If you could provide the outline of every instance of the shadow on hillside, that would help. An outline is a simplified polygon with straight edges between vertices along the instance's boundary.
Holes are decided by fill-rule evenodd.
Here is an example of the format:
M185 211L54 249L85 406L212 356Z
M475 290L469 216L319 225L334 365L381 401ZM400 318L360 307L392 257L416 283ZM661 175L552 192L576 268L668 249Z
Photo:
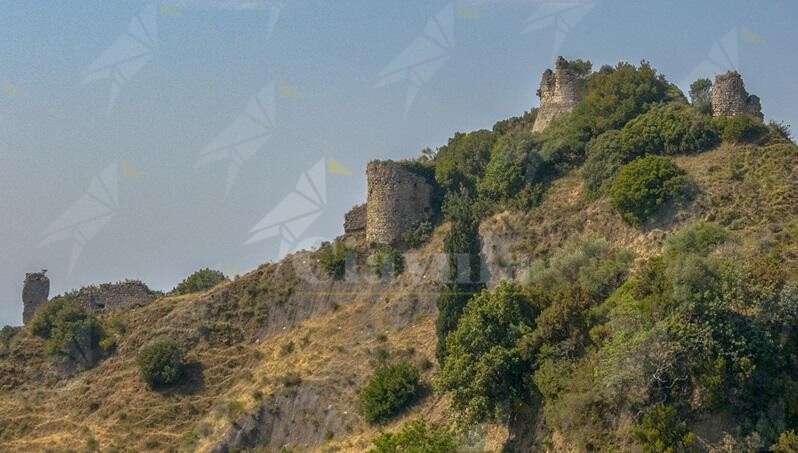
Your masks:
M204 368L201 362L193 362L185 365L184 368L184 376L180 383L167 387L158 390L158 392L164 395L189 395L199 393L203 391L205 387L204 380Z

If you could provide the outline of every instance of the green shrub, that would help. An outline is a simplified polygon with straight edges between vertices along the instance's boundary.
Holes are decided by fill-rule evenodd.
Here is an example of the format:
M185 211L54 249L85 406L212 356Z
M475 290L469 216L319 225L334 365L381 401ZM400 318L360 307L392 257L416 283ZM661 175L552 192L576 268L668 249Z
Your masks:
M99 345L106 337L105 331L95 317L90 314L80 305L66 298L57 296L39 308L31 322L31 330L33 334L45 340L45 349L48 353L57 355L88 368L94 365L100 357L104 349Z
M495 138L493 132L486 130L480 130L469 133L456 133L454 137L449 139L448 144L439 148L435 160L435 178L442 188L447 191L458 191L461 186L473 193L476 187L477 182L481 177L491 156L491 151Z
M728 232L718 225L714 223L697 222L687 226L667 238L663 250L663 255L670 256L691 253L705 256L718 245L724 242L728 236Z
M695 435L688 431L686 423L680 419L672 406L660 403L654 405L646 412L641 421L634 429L633 433L637 441L641 443L643 451L653 453L672 453L676 451L685 451L695 442Z
M735 144L742 144L747 143L758 144L762 142L766 139L769 132L768 128L758 119L746 114L741 114L730 117L721 116L714 119L715 124L720 130L723 141Z
M453 408L463 412L471 421L478 422L493 420L513 405L520 402L528 402L527 374L532 364L523 358L517 346L521 338L531 331L537 311L532 302L517 284L504 282L492 291L483 291L469 301L454 330L446 338L447 355L439 376L440 387L451 393Z
M433 231L433 226L431 221L422 221L416 226L405 231L402 236L402 242L405 247L412 248L418 248L427 243L431 236Z
M190 275L175 287L172 292L176 294L185 294L201 292L212 288L222 282L227 280L223 273L217 270L206 268L197 271Z
M404 424L398 433L381 433L374 441L373 446L368 453L449 453L458 451L462 444L455 435L448 429L444 427L434 427L429 425L422 420L415 420Z
M382 279L394 278L398 276L404 271L405 261L404 256L394 248L389 245L380 244L372 251L367 260L367 265L373 273Z
M613 205L618 209L624 219L632 225L639 226L653 214L658 208L679 195L685 193L688 186L686 173L667 158L659 156L647 156L638 159L622 167L618 174L613 180L610 189L610 194Z
M183 348L179 341L168 339L154 341L142 347L138 354L137 362L142 376L145 382L152 388L157 388L177 383L183 375L184 371L183 354Z
M376 369L373 375L360 393L360 402L361 412L367 423L379 423L387 420L398 414L412 403L421 392L420 375L417 369L406 362L400 362L395 364L383 365Z
M537 145L536 136L528 131L515 135L507 135L498 140L493 149L483 177L479 182L477 191L480 197L497 202L502 202L511 198L522 190L528 185L540 179L538 172L542 163L541 156L534 151Z
M319 262L324 270L337 281L344 278L347 266L347 262L356 263L357 257L357 251L353 248L339 241L332 243L326 242L322 244L318 252L318 256Z
M611 130L603 133L590 142L587 148L587 159L580 172L585 182L585 191L592 196L597 195L606 189L619 169L632 158L632 152L625 146L621 138L621 131Z
M710 149L720 144L720 137L709 116L701 114L685 105L671 103L655 107L630 121L623 129L621 133L621 139L625 148L629 150L636 156L648 154L665 154L669 155L694 153Z

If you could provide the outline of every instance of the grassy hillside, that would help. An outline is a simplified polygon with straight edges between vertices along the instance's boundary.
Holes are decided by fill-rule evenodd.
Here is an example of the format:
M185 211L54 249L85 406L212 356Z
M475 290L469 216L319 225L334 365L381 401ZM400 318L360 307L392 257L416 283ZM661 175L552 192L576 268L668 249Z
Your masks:
M0 448L17 451L37 451L49 448L118 450L171 449L178 451L207 450L224 437L234 424L266 403L276 408L268 446L277 450L285 444L311 450L362 451L379 430L365 425L357 413L357 390L371 372L373 363L382 353L409 358L424 369L434 361L434 285L417 284L410 275L393 284L353 285L338 281L314 285L296 281L291 260L313 261L313 255L303 253L276 264L265 265L256 271L204 293L166 297L144 307L113 313L103 317L117 328L117 351L93 369L74 373L60 368L42 352L41 341L23 330L13 337L3 357ZM641 230L626 225L603 198L589 201L581 191L582 183L576 172L559 179L546 194L539 207L524 215L501 212L482 223L485 250L501 250L535 259L576 238L608 238L616 246L634 249L638 260L657 254L667 234L694 220L715 220L728 227L734 240L721 252L763 274L774 271L794 276L798 260L798 189L793 179L798 169L798 148L781 145L766 148L724 146L704 154L675 159L697 183L700 192L688 207L666 215ZM134 354L148 339L167 334L187 341L190 380L160 393L149 390L139 377ZM421 415L433 421L450 419L446 395L433 393L385 429L397 427L406 419ZM419 255L439 250L441 232ZM435 371L429 368L422 373L428 381ZM490 268L498 270L500 263L491 261L487 253Z
M143 307L97 313L103 345L88 367L69 360L32 328L5 329L0 336L0 451L367 451L378 438L377 452L397 451L391 444L447 445L455 441L464 451L684 451L743 451L790 443L798 424L798 285L798 149L778 126L709 116L696 110L649 66L620 65L588 76L588 99L540 133L530 133L536 112L498 123L493 130L456 135L436 154L408 163L434 175L444 196L443 219L420 247L402 247L403 271L392 278L377 278L366 255L396 260L397 250L366 244L363 235L348 235L313 252L301 252L201 292L176 291ZM143 346L158 338L176 339L183 345L185 370L179 383L152 390L141 377L136 357ZM418 371L419 383L384 383L385 418L377 424L365 423L360 392L387 363ZM487 277L481 284L452 282L453 266L464 252L470 273ZM420 418L439 431L417 432L407 423ZM359 254L357 268L344 270L344 252ZM412 398L395 396L412 386ZM380 433L405 433L393 438Z

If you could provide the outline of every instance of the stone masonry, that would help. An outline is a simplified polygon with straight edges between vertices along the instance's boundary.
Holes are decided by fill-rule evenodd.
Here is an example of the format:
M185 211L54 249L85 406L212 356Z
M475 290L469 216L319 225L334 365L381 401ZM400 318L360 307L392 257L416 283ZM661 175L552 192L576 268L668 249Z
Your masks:
M159 292L150 290L143 282L136 280L126 280L122 282L112 283L106 283L84 287L69 296L87 309L93 310L102 309L110 309L143 305L148 304L162 295Z
M730 71L725 74L717 75L712 89L711 98L712 111L714 116L733 116L739 114L747 114L763 120L764 118L762 111L760 99L754 95L749 95L745 88L741 75L735 71Z
M540 99L540 107L533 128L533 132L543 131L555 118L570 111L583 100L585 83L584 78L570 68L568 61L560 56L556 62L554 72L550 69L544 71L537 95Z
M392 161L371 161L367 167L367 178L368 192L366 208L367 218L366 237L369 242L395 245L399 243L404 232L414 227L422 221L429 219L432 213L432 203L433 187L422 177L404 168L400 163Z
M22 294L23 304L23 324L27 325L32 319L37 308L48 300L50 284L49 279L45 274L46 269L39 273L27 273L24 281Z
M353 207L346 213L344 223L344 233L352 233L366 230L367 218L367 208L366 204L361 204Z

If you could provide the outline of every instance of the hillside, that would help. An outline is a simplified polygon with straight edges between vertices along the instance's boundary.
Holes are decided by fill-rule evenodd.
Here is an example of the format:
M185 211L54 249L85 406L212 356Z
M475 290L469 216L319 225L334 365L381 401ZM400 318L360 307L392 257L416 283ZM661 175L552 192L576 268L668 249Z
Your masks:
M613 85L606 74L588 77L586 100L548 125L544 132L530 132L535 113L498 123L491 134L459 134L432 159L434 176L448 200L433 233L417 246L401 246L405 270L394 278L379 279L366 264L365 256L374 250L363 232L347 233L336 242L359 254L357 268L337 279L324 249L299 252L201 292L166 295L144 306L98 311L96 317L114 344L89 368L55 359L31 328L5 329L0 340L0 451L367 451L381 432L396 432L418 417L434 426L452 426L464 451L658 451L667 447L705 451L769 447L796 424L798 400L781 390L797 388L793 325L772 328L774 320L763 321L770 299L787 305L786 289L796 282L798 267L798 146L772 136L744 142L718 136L703 148L659 153L638 150L618 163L606 180L619 181L629 165L656 154L659 175L675 165L682 188L677 196L662 196L648 218L629 217L619 206L617 184L594 191L590 170L619 156L615 147L603 158L595 137L611 132L636 138L634 123L648 114L682 115L709 128L710 120L661 86L661 99L647 99L638 111L619 116L614 124L593 124L588 134L572 141L577 118L612 118L599 95ZM508 313L483 313L486 324L479 325L477 296L457 312L464 320L447 336L446 369L439 364L440 301L452 288L449 256L465 221L455 208L458 195L470 202L465 208L477 223L479 254L487 272L485 299L501 295L508 282L516 282L515 301L530 299L530 315L492 333ZM419 370L422 389L408 406L382 423L365 422L359 396L377 368L404 361ZM136 356L144 344L161 337L180 339L185 351L185 377L177 384L153 391L141 378ZM619 65L614 74L628 72L636 84L655 83L658 79ZM495 366L482 360L499 350L513 358ZM494 340L483 355L470 349ZM779 379L762 385L760 371ZM456 385L472 379L479 388ZM693 368L676 370L682 361ZM741 345L745 337L758 346ZM475 162L461 164L463 154Z

